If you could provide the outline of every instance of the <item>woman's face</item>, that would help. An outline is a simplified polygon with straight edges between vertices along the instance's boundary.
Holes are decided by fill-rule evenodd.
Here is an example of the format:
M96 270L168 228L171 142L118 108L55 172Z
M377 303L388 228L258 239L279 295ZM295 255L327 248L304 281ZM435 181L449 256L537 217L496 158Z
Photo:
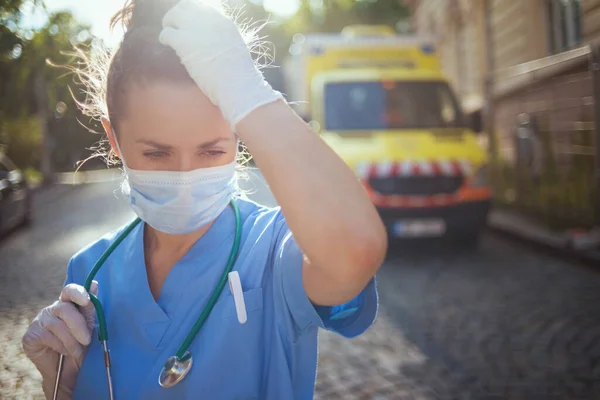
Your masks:
M235 159L237 150L237 138L217 107L194 85L160 82L148 85L133 85L127 93L125 112L118 122L118 132L113 132L108 120L102 120L112 147L131 169L143 170L184 171L224 165L230 163ZM117 148L115 140L117 139L121 155Z

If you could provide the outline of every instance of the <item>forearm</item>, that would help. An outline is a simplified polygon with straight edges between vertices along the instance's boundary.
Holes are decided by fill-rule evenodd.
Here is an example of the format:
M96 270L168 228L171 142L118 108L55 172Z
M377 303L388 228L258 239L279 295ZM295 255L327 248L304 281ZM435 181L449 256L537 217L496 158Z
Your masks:
M382 223L371 201L353 171L334 153L332 149L299 118L286 103L279 101L257 109L237 125L238 132L254 157L282 210L299 246L315 268L320 268L335 280L352 283L367 283L378 269L386 246L386 234Z

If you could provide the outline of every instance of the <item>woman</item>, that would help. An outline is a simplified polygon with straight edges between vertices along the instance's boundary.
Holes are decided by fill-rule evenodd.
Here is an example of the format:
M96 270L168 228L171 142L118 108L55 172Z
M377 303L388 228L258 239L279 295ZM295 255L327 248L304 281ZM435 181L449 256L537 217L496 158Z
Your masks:
M220 399L309 399L313 397L317 360L317 329L326 328L349 338L361 334L372 324L378 307L374 278L386 251L386 233L374 207L354 174L265 81L251 59L248 40L221 8L198 0L133 0L112 21L123 21L128 29L106 73L106 104L97 104L98 93L92 94L87 110L103 109L102 122L114 153L122 160L126 178L124 186L132 208L142 220L120 243L97 274L90 293L97 293L106 317L110 342L114 391L116 399L193 398ZM76 254L69 263L66 282L59 301L40 312L23 338L24 351L42 374L45 396L52 396L59 354L66 355L59 390L60 398L106 399L108 395L102 347L93 334L97 317L83 284L97 260L124 229L108 235ZM236 238L236 206L241 214L241 243L233 270L240 278L243 302L231 294L235 285L222 291L202 328L188 349L195 358L189 374L177 385L163 389L157 379L167 359L174 355L202 312L223 273ZM248 146L281 208L269 209L250 202L237 193L235 166L239 138Z

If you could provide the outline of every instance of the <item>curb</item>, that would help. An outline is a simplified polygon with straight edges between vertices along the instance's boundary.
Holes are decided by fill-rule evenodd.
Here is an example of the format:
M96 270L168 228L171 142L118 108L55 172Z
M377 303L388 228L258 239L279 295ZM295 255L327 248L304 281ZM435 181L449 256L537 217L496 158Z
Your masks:
M591 250L587 251L577 250L571 247L569 237L565 234L554 234L539 227L524 223L516 224L510 215L505 215L501 212L497 211L492 211L488 220L488 227L491 231L506 235L552 252L559 256L574 259L592 266L600 267L600 250Z

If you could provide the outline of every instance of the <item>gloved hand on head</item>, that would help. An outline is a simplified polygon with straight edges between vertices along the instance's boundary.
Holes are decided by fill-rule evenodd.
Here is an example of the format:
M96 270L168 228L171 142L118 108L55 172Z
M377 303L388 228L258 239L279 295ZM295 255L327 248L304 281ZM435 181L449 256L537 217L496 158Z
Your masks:
M220 108L223 115L234 129L237 123L257 108L283 98L282 94L273 90L255 64L250 53L249 47L235 22L225 12L219 0L183 0L170 10L163 19L163 29L159 38L160 42L174 49L192 78L207 97Z
M59 358L60 354L65 355L59 395L60 399L71 397L79 370L83 361L87 347L91 341L96 317L96 312L88 294L82 285L70 284L63 288L58 301L42 310L32 322L22 340L22 346L25 354L31 360L42 375L44 392L47 398L51 398L53 392ZM98 294L98 284L94 281L90 289L91 293Z

